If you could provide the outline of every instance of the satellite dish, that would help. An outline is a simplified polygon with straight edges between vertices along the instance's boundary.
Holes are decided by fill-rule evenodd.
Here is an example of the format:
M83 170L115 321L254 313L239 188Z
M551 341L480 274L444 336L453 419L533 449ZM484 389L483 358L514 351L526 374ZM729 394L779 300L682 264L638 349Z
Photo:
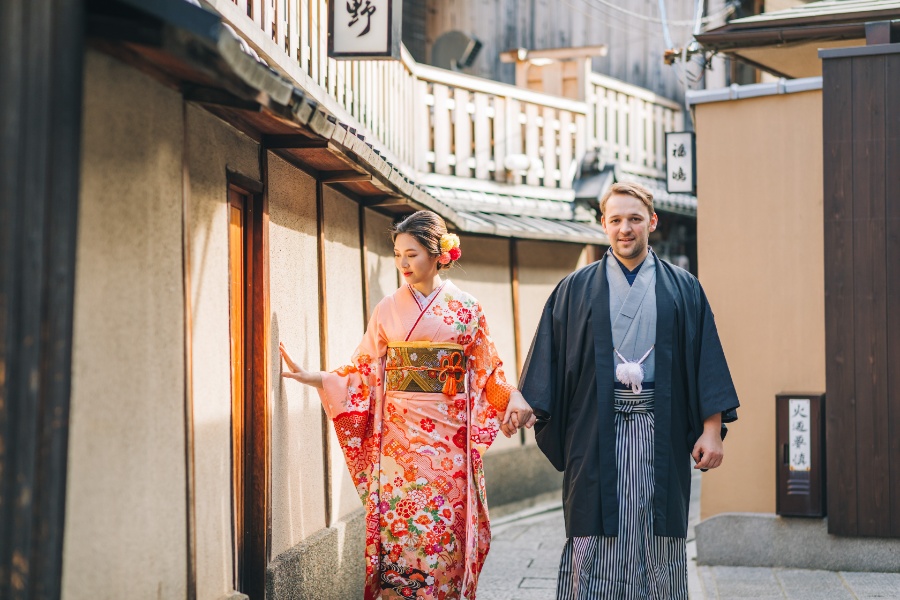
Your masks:
M442 34L435 42L432 49L432 57L431 64L436 67L457 71L472 65L482 46L481 42L459 31L454 30Z

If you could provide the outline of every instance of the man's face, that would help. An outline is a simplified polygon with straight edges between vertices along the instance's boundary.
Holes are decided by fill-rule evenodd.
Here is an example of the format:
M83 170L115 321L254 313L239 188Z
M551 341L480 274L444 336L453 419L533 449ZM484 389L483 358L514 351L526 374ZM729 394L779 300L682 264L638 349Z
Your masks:
M632 196L624 194L616 194L607 199L605 213L600 220L610 240L613 252L622 260L629 260L642 258L647 253L649 234L656 229L658 220L656 214L650 215L647 207L638 199Z

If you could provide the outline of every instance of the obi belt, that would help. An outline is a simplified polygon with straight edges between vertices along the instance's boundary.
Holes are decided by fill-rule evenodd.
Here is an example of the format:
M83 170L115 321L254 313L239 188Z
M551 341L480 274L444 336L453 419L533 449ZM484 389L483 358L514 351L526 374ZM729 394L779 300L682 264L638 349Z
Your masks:
M387 391L394 391L440 393L450 396L465 392L466 359L462 345L449 343L415 342L390 342L388 346L385 369Z

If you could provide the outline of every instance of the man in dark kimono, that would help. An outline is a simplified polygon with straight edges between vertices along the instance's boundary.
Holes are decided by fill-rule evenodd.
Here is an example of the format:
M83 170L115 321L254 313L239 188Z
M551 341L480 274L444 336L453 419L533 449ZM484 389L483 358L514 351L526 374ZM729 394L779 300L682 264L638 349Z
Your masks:
M561 281L547 302L520 380L520 390L537 415L536 437L539 447L557 469L564 472L563 502L568 540L562 555L557 600L630 599L688 599L685 549L692 457L695 469L718 468L723 458L724 423L735 420L738 401L707 299L698 281L691 274L660 259L648 246L649 235L658 225L650 192L637 184L616 183L601 200L602 222L612 246L601 261L584 267Z

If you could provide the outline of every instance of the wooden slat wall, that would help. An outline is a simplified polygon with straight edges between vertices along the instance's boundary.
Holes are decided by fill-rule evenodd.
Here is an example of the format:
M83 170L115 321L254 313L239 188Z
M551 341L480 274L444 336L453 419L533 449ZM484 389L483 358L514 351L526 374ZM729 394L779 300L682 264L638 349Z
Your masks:
M404 2L402 8L402 40L412 56L418 62L427 63L426 39L427 3L422 1L415 2Z
M823 61L823 147L824 195L823 200L825 251L826 276L825 281L826 357L826 428L827 484L829 528L832 533L852 533L857 530L856 481L856 446L847 444L855 439L853 352L853 330L843 322L844 315L853 314L853 254L851 222L853 217L852 126L850 107L852 102L851 77L851 60Z
M900 187L899 127L896 115L888 117L889 107L900 104L900 86L887 66L900 67L899 54L833 58L823 60L824 219L826 246L826 402L829 532L842 535L900 537L900 458L895 438L900 435L900 395L894 380L900 377L900 346L895 342L900 323L895 314L900 308L897 283L900 243L897 239L898 212L895 199Z
M853 316L856 405L857 487L864 481L869 493L858 493L858 534L875 535L886 529L881 525L888 513L879 518L880 509L888 509L888 498L886 493L887 455L887 414L885 304L885 209L884 183L885 175L884 130L885 104L884 57L874 58L852 62L853 175L854 179L853 228L854 308Z

